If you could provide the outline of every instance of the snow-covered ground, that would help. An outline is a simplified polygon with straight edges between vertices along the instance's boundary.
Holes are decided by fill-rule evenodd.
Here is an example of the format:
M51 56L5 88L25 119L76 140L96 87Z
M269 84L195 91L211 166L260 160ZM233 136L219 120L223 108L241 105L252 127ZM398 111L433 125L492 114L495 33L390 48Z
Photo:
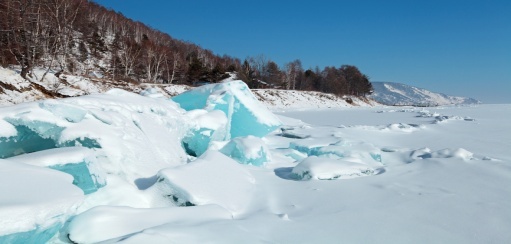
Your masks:
M298 107L272 107L277 115L270 113L242 83L234 81L205 87L174 97L173 101L157 95L157 91L146 91L145 97L119 90L112 90L105 94L21 104L0 109L0 182L0 242L49 242L198 243L206 242L247 243L505 243L511 240L511 157L511 105L483 105L424 108L402 107L354 107L305 110Z

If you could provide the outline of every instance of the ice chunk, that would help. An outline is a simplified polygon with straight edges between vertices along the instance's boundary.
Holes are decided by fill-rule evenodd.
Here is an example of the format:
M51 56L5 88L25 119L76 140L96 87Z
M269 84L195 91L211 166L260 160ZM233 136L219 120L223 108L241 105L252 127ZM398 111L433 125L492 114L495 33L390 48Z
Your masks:
M178 103L184 110L205 109L209 111L216 110L224 111L228 119L228 131L231 136L227 139L243 136L254 135L252 136L263 137L280 126L281 121L256 99L244 82L240 81L233 81L224 83L207 85L199 87L181 94L172 98L172 100Z
M242 212L252 200L255 187L255 180L248 170L232 159L218 152L209 150L198 159L186 165L161 170L158 174L158 182L155 186L161 191L164 196L172 198L179 205L187 206L196 205L217 204L235 214Z
M10 161L13 161L38 166L47 167L67 173L73 176L73 184L79 187L87 194L95 192L100 188L106 185L105 175L99 167L98 164L98 158L104 159L105 157L91 149L80 147L73 147L69 148L59 148L42 151L9 158Z
M31 131L37 134L42 138L47 139L51 139L55 141L60 137L60 135L64 128L54 123L44 121L40 120L28 120L20 116L15 118L5 118L5 120L12 124L16 127L23 126L27 128ZM25 135L22 133L18 133L18 136L22 137Z
M291 127L292 128L281 128L281 134L279 134L283 137L294 139L303 139L311 137L311 135L304 133L300 131L296 131L295 128Z
M0 137L0 158L6 158L26 153L36 152L37 151L49 149L57 147L55 140L50 138L45 138L25 125L15 125L16 134L8 137Z
M292 173L295 178L302 180L316 179L321 180L346 179L371 175L375 174L376 170L362 163L351 162L344 159L337 159L321 158L314 156L312 156L305 159L292 169Z
M187 116L194 124L183 139L183 145L188 154L196 157L202 155L208 148L211 141L222 141L226 139L227 135L226 128L227 130L227 118L223 112L216 110L209 112L205 110L192 110L186 114Z
M256 166L262 166L271 160L270 155L268 148L262 139L257 137L251 136L245 137L238 137L233 139L219 151L223 152L222 153L234 159L242 164L248 164Z
M199 224L207 221L232 219L232 215L224 209L215 205L207 205L205 206L199 206L192 208L177 208L173 207L146 209L139 209L127 207L123 207L101 206L93 208L73 218L69 225L68 231L70 240L76 243L96 243L109 240L116 238L122 239L122 238L144 230L149 228L166 224L173 224L182 226L184 224Z
M309 138L301 140L292 141L290 144L290 148L298 151L310 156L315 156L336 159L345 158L343 159L348 159L353 162L366 164L372 167L381 167L382 165L381 151L371 144L363 142L351 141L335 137L327 137L325 138Z
M77 187L71 184L73 178L69 175L58 171L40 167L13 162L6 160L0 160L0 227L0 243L43 243L56 234L68 217L73 214L77 205L81 203L83 199L83 192Z
M300 161L308 157L307 154L301 152L293 149L286 148L284 149L277 149L278 153L290 158L291 158L296 161Z
M337 138L330 137L326 138L309 138L301 140L297 140L290 143L290 148L306 154L310 156L318 156L320 153L321 148L338 143L340 140Z
M196 157L202 155L208 148L211 141L211 137L214 131L213 131L209 129L201 128L197 129L199 130L190 130L187 134L183 139L183 146L188 155L190 155Z
M332 145L323 147L317 150L316 155L321 156L332 156L340 158L351 158L352 161L367 164L374 167L378 167L382 165L381 150L377 148L373 145L368 143L363 142L349 141L342 140Z

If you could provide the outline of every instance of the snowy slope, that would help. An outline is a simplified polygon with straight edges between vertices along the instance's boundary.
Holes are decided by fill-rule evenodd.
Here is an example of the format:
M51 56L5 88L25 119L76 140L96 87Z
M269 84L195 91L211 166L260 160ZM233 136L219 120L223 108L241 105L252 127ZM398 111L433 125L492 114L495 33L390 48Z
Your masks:
M475 99L462 97L450 96L440 93L431 92L425 89L415 87L399 83L389 82L372 82L374 92L370 97L382 104L389 105L393 105L430 106L449 105L466 104L478 104L482 102Z

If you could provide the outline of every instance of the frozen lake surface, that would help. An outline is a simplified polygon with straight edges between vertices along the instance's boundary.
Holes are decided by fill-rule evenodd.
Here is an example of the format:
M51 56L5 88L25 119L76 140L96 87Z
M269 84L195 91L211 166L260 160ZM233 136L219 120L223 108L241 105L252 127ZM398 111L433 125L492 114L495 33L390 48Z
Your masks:
M8 242L15 240L92 243L104 241L130 243L201 243L205 242L246 243L505 243L511 240L511 123L511 105L486 105L426 108L396 107L353 108L306 111L288 110L271 114L252 99L249 92L231 94L228 86L211 92L203 90L206 109L196 109L194 103L188 112L172 101L143 97L117 90L101 95L61 100L50 100L4 108L0 112L0 175L0 240ZM250 128L258 128L259 137L250 135ZM249 136L229 137L241 131ZM243 108L243 114L236 117L236 108Z

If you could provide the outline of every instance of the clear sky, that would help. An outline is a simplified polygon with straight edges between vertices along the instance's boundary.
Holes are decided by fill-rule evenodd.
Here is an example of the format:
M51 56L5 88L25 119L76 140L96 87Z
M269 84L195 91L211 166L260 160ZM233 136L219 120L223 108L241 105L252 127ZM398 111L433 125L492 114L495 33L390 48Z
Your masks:
M313 67L338 66L345 64L355 65L373 81L390 81L403 83L451 95L467 96L479 99L486 103L511 103L511 0L426 0L357 0L343 1L317 0L311 1L271 0L244 1L222 0L96 0L97 3L122 13L129 18L142 22L154 28L167 33L175 38L192 42L221 55L226 54L242 59L261 54L281 65L299 58L305 68Z

